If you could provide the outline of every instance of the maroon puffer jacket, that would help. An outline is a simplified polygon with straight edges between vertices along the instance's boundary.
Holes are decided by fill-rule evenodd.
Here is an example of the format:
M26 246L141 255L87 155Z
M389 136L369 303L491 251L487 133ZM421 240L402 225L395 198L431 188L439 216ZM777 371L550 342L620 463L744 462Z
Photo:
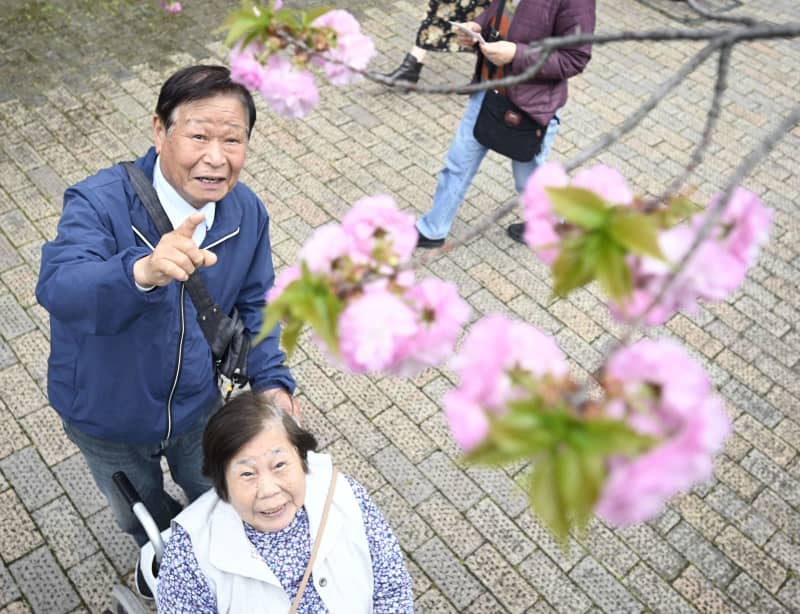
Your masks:
M525 55L527 44L540 39L578 33L593 33L595 25L595 0L520 0L510 26L507 40L517 43L516 54L510 66L506 66L506 75L520 74L537 60L538 54ZM509 96L514 103L543 125L547 125L557 110L563 106L567 99L567 79L582 72L591 57L591 44L575 48L554 50L533 80L509 88ZM492 24L500 1L494 0L491 5L474 20L481 25L485 38ZM480 62L478 62L474 79L477 81Z

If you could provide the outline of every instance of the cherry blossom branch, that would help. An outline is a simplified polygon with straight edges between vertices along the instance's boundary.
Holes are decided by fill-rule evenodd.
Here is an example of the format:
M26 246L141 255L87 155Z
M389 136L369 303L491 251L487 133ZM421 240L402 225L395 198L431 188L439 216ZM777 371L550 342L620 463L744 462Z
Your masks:
M794 38L800 36L800 23L777 24L761 24L727 30L655 30L643 32L627 31L605 34L577 34L543 39L530 44L528 54L542 54L535 63L519 74L498 79L459 85L436 85L416 84L401 80L392 79L376 72L364 70L352 70L370 80L387 86L425 94L437 94L468 93L516 85L534 78L549 54L558 49L575 47L588 44L597 45L634 41L664 42L673 41L711 41L716 47L754 40L765 40L779 38ZM308 53L315 53L312 49Z
M633 333L640 328L650 313L659 304L674 285L681 273L721 218L730 201L735 189L750 172L768 155L778 142L800 122L800 105L792 110L767 137L760 142L758 146L749 153L729 179L719 199L708 211L693 241L684 256L679 260L674 269L666 278L661 288L649 305L631 324L626 332L609 354L629 341Z

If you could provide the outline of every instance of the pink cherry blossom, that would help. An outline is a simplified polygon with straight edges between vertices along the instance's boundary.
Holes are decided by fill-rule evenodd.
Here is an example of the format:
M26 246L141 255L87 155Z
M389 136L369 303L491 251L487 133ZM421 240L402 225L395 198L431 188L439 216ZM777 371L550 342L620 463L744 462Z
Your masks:
M488 433L488 417L478 415L483 412L504 413L509 402L527 397L531 393L515 383L512 378L516 372L525 372L530 376L537 379L548 376L560 379L568 374L568 365L564 355L553 339L527 323L513 321L502 315L497 314L484 317L472 327L459 352L452 360L452 365L459 377L459 386L445 397L445 412L456 440L467 450L473 446Z
M350 69L364 70L375 53L375 46L371 39L361 33L360 26L357 20L348 11L337 9L323 14L312 22L312 26L332 28L336 33L336 44L322 56L315 56L312 61L316 64L322 66L327 78L335 85L345 85L356 81L361 78L360 74Z
M407 358L394 370L395 374L410 376L429 366L434 366L441 363L452 354L454 345L464 325L468 319L471 310L468 304L459 296L457 287L453 283L431 278L427 278L409 288L405 294L405 298L417 313L418 325L416 334L411 338L405 352Z
M538 378L548 375L560 378L568 373L568 365L564 355L553 339L529 324L512 320L500 314L486 316L472 327L461 349L451 362L459 377L461 390L481 405L494 411L503 412L508 401L526 396L526 391L516 388L511 381L510 372L515 369L525 371Z
M489 431L489 420L482 407L458 390L450 390L445 394L443 399L444 411L454 438L460 447L468 452L485 439Z
M748 268L754 263L760 246L766 241L772 214L754 193L737 187L722 215L722 226L713 229L687 262L657 306L646 316L646 323L652 325L662 324L678 311L692 312L696 308L698 300L722 301L731 295L744 281ZM611 305L612 314L619 319L630 319L640 316L660 292L670 273L688 252L704 221L706 213L699 213L689 220L659 233L659 245L668 263L639 255L629 259L634 281L634 294L619 305ZM716 204L719 197L715 197L710 205Z
M280 10L283 6L283 0L275 0L274 5L274 10L276 11Z
M565 187L570 183L566 173L560 164L553 162L547 162L537 168L528 180L520 199L523 209L523 215L525 222L525 229L524 240L546 264L552 264L559 252L559 237L556 231L558 217L554 214L550 200L544 188L549 187Z
M667 499L710 477L713 455L720 450L730 430L730 421L719 398L713 395L708 378L701 366L689 356L681 346L672 341L644 339L629 347L622 349L611 357L606 368L606 376L612 400L606 407L606 415L625 420L634 430L661 440L655 447L637 458L615 457L610 460L608 478L596 508L597 513L618 526L644 521L658 514Z
M723 212L722 221L727 227L727 236L723 236L721 240L730 252L747 266L751 266L755 262L760 246L766 242L772 217L772 211L766 207L758 196L745 188L737 187L733 193ZM717 195L711 201L708 207L714 207L721 196Z
M348 11L339 9L334 9L326 12L314 20L311 25L314 27L325 27L334 30L338 36L343 36L361 33L360 25L356 18Z
M182 12L183 8L180 2L172 0L161 0L160 4L163 10L169 13L176 14Z
M231 80L235 82L243 85L250 90L257 91L261 88L264 80L264 68L258 60L256 56L263 51L254 45L250 45L243 50L238 44L229 52L229 57L231 76Z
M416 246L417 234L413 216L397 209L394 199L386 194L359 199L345 215L342 221L342 229L352 238L355 251L371 259L376 257L376 248L383 246L388 248L395 262L387 262L393 266L408 261Z
M618 170L604 165L596 165L591 167L580 169L571 182L571 186L581 188L592 191L613 205L630 205L633 200L633 194L627 184L626 180Z
M573 186L592 191L613 205L630 205L633 201L633 195L624 178L617 170L607 166L599 165L579 170L571 182L562 166L554 162L549 162L540 166L530 177L520 198L525 222L524 240L544 263L551 265L556 260L560 251L560 239L557 229L560 220L553 210L551 202L545 188Z
M341 355L346 367L355 374L385 370L404 358L404 353L409 341L417 332L417 317L413 310L399 297L386 289L370 288L367 292L350 302L338 318L338 326Z
M301 277L301 269L299 265L292 265L292 266L285 268L278 274L272 287L267 293L266 298L267 304L275 300L280 296L287 286Z
M312 272L324 274L330 273L333 265L337 260L351 255L353 245L350 236L346 234L340 225L336 223L329 223L317 228L301 249L299 256L300 260L304 261Z
M319 102L319 95L314 78L309 71L295 68L289 59L274 53L267 59L260 88L261 95L274 111L281 116L299 118L306 116Z

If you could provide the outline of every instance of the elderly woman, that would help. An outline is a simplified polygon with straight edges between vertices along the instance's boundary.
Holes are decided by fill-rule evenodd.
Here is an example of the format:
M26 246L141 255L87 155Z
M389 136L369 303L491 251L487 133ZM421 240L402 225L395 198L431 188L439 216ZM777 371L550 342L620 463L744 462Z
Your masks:
M159 613L322 613L413 613L411 582L396 538L363 486L348 476L336 472L328 455L314 453L317 443L313 435L299 427L293 419L252 392L244 393L232 400L210 419L203 437L204 471L215 486L175 518L159 572L157 598Z

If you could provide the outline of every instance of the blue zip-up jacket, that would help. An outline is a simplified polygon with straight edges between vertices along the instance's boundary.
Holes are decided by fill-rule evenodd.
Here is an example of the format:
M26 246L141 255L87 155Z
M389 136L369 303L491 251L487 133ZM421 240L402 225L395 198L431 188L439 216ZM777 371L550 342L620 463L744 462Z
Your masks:
M44 245L36 297L51 315L51 352L48 365L48 392L50 403L63 419L88 435L107 440L137 443L161 441L185 432L218 397L211 352L196 320L195 308L183 284L175 281L146 293L136 288L133 276L133 263L151 252L160 236L121 165L103 170L66 190L63 208L56 239ZM250 189L240 183L217 205L214 222L201 246L217 254L218 263L200 271L213 300L228 314L235 305L251 334L260 329L266 292L273 284L274 274L265 207ZM281 387L292 393L295 385L279 348L277 328L249 354L248 370L253 390ZM153 148L136 163L152 181L156 154Z

